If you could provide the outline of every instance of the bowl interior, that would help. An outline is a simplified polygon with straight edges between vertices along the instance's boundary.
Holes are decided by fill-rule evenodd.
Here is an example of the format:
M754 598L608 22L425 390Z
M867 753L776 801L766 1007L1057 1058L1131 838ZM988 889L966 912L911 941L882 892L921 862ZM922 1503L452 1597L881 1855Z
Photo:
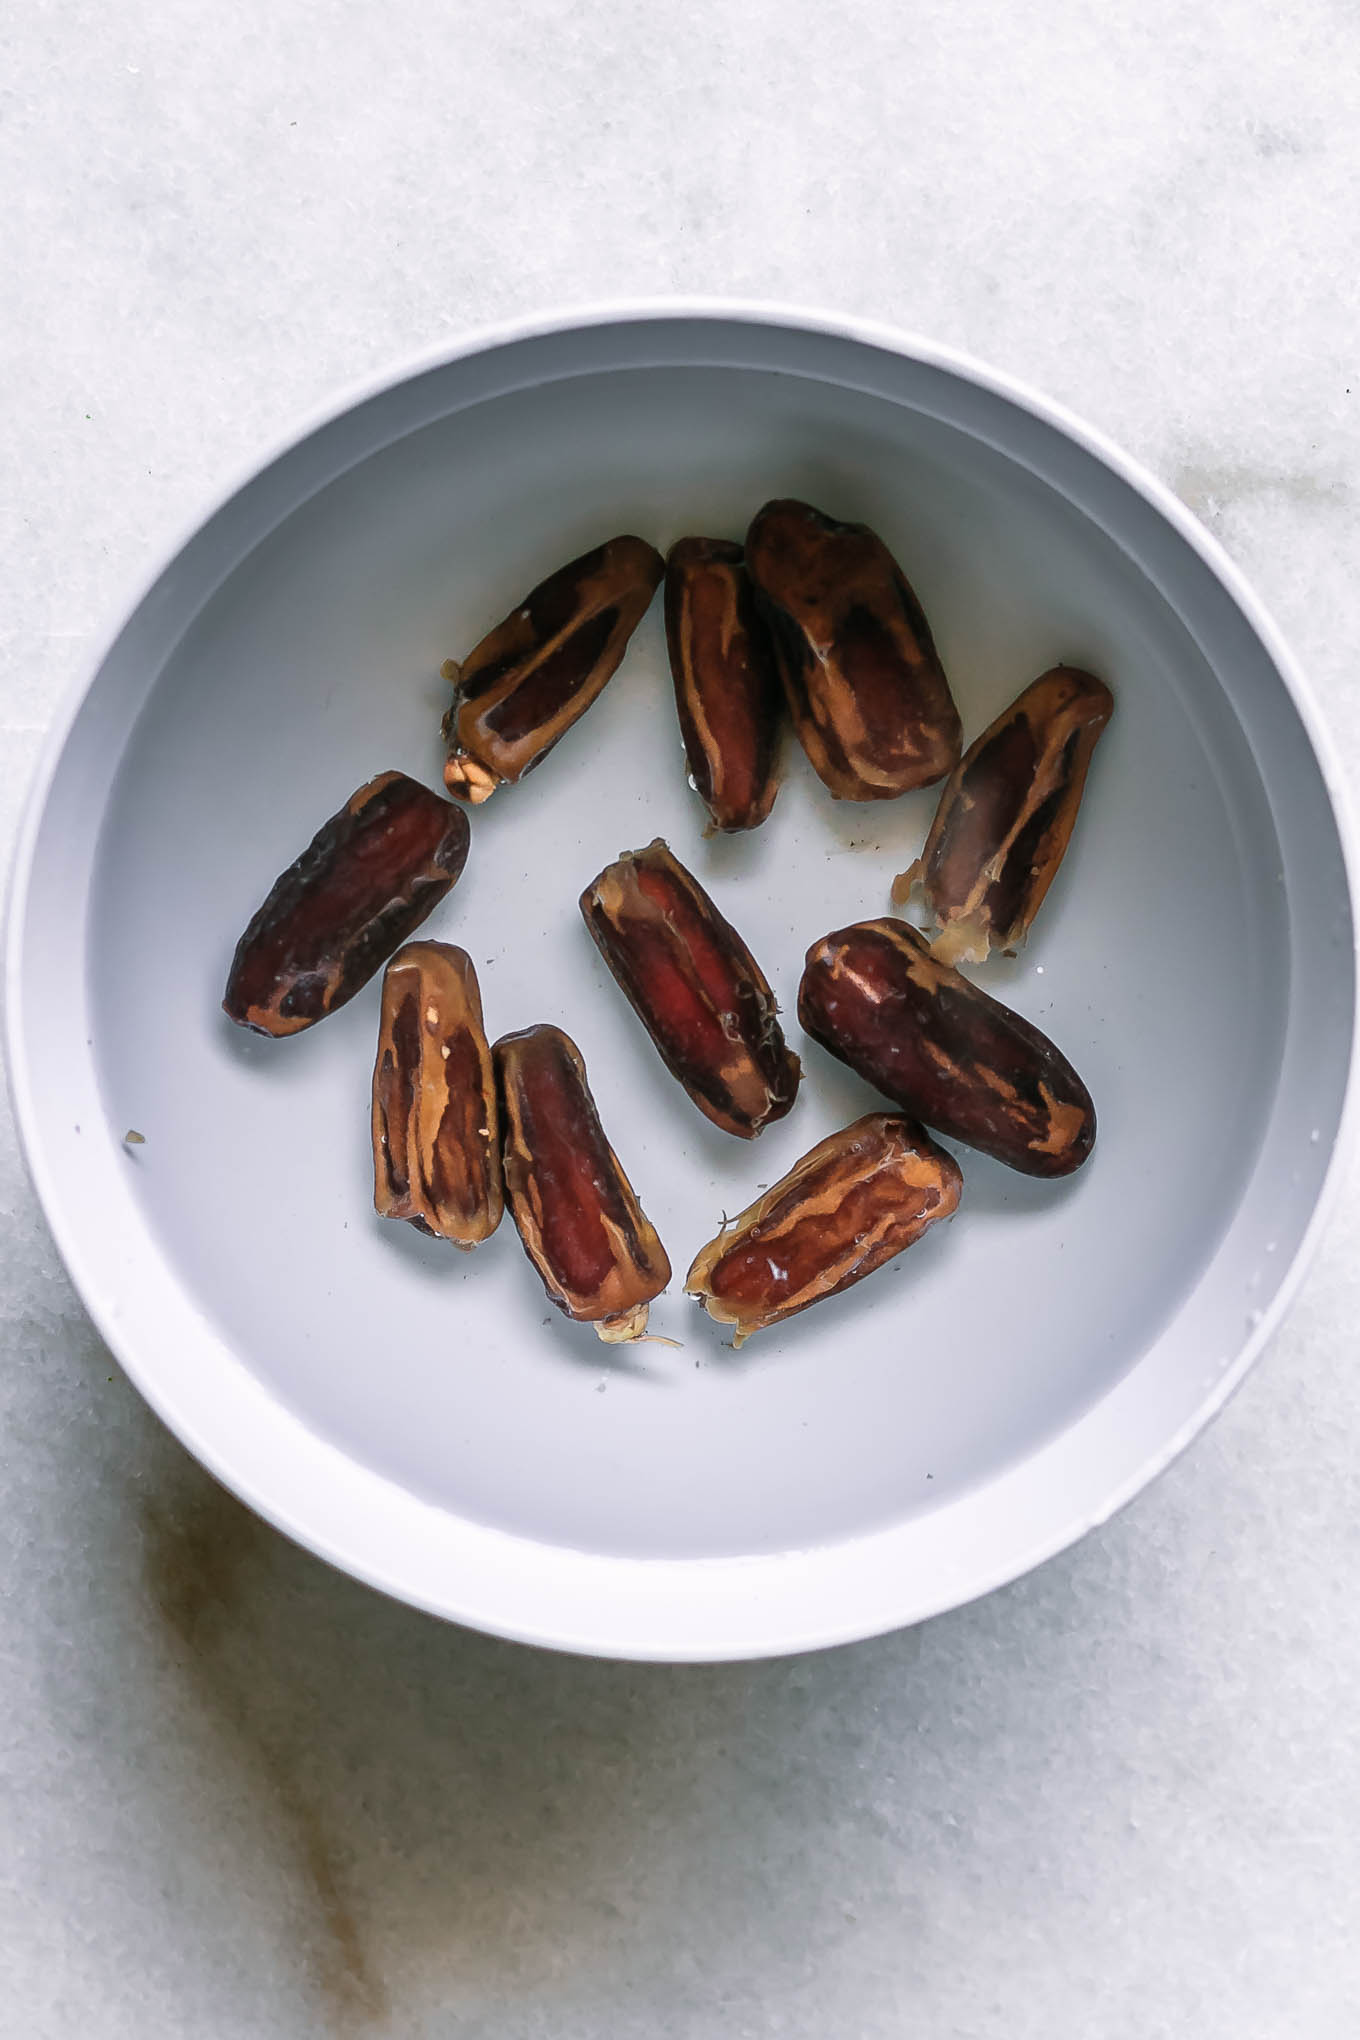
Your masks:
M108 1114L147 1136L130 1175L180 1276L273 1391L346 1451L447 1508L552 1543L630 1553L727 1555L844 1538L984 1482L1062 1427L1129 1368L1195 1281L1241 1193L1276 1085L1287 986L1268 964L1287 945L1278 848L1259 772L1201 657L1126 556L1012 462L907 410L886 418L871 399L768 377L660 370L519 391L404 437L312 498L227 578L168 660L123 757L104 829L92 965ZM970 736L1038 670L1063 659L1107 674L1119 698L1071 856L1023 959L985 972L987 983L1050 1031L1089 1081L1101 1120L1094 1164L1064 1186L1042 1186L968 1153L960 1219L868 1285L733 1354L675 1285L653 1322L681 1345L610 1353L547 1306L510 1226L468 1258L373 1216L367 1122L377 986L313 1034L276 1044L238 1034L216 1010L233 941L272 878L360 780L393 764L438 784L442 657L464 653L547 569L617 529L668 541L690 530L737 535L765 496L787 492L876 525L906 564L934 622ZM918 850L936 795L885 805L833 804L796 755L770 824L747 839L705 841L679 748L657 603L601 704L533 777L477 813L467 875L429 925L478 961L492 1033L551 1019L580 1041L606 1125L682 1275L698 1246L815 1140L875 1102L870 1091L806 1043L807 1087L791 1117L749 1145L709 1128L668 1076L600 964L575 907L579 889L617 852L663 834L747 935L791 1018L803 950L827 928L886 909L891 878Z
M36 825L16 923L20 1110L47 1208L102 1326L189 1441L281 1522L371 1578L474 1620L598 1648L704 1655L703 1572L670 1612L659 1572L647 1640L604 1613L560 1623L530 1575L481 1599L429 1557L448 1523L610 1561L789 1559L765 1618L710 1645L717 1653L862 1630L961 1598L1081 1528L1203 1419L1283 1293L1317 1202L1345 1085L1354 1004L1346 875L1319 765L1271 657L1213 571L1140 493L1038 416L937 367L837 344L834 364L801 364L796 334L697 345L678 325L640 345L620 330L491 375L494 351L393 389L298 447L231 502L155 584L77 714ZM936 793L865 806L832 802L791 743L773 818L752 837L709 840L685 778L656 603L604 697L534 776L475 813L467 874L426 926L475 956L492 1033L550 1019L580 1042L606 1128L668 1247L677 1277L653 1324L678 1343L608 1351L548 1307L510 1225L470 1257L374 1217L367 1132L377 984L311 1034L272 1044L233 1030L217 1007L235 939L275 875L361 780L392 765L438 784L444 657L463 654L545 571L612 532L732 534L770 494L798 494L883 532L930 614L969 737L1044 666L1068 660L1105 675L1117 695L1071 850L1024 954L978 975L1056 1039L1091 1087L1101 1127L1093 1161L1065 1185L1032 1183L967 1150L959 1217L861 1288L734 1352L680 1291L693 1252L822 1135L876 1104L871 1092L800 1035L793 1010L804 948L832 926L887 910L890 880L920 849ZM615 853L663 835L747 936L779 995L806 1077L795 1112L750 1145L711 1129L672 1082L599 961L576 910L578 891ZM877 1535L877 1600L807 1613L797 1554L843 1547L846 1579Z

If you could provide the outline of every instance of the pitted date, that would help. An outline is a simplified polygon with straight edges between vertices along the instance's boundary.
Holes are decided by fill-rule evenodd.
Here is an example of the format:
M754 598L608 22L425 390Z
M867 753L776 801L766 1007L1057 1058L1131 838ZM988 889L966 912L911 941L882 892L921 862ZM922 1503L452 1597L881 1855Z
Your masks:
M671 1271L666 1253L603 1132L578 1047L558 1027L539 1025L496 1041L493 1052L501 1105L505 1191L526 1254L539 1273L550 1300L571 1319L593 1323L599 1337L610 1344L638 1340L646 1331L649 1303L667 1287Z
M453 886L464 868L470 835L466 814L407 776L392 770L370 780L320 829L307 849L277 880L236 946L222 1007L235 1023L272 1036L286 1036L315 1024L353 997Z
M905 1111L947 1137L955 1138L1026 1174L1050 1178L1069 1174L1086 1160L1095 1142L1096 1122L1091 1097L1071 1064L1037 1027L992 998L933 955L924 937L906 923L891 918L860 923L829 935L809 948L799 994L799 1020L810 1035Z
M465 950L442 942L420 941L405 945L389 962L384 977L379 1039L372 1088L372 1133L376 1208L380 1215L410 1221L424 1231L468 1250L493 1234L503 1214L498 1103L475 966Z
M676 542L667 553L664 596L667 643L678 713L691 779L717 830L731 832L753 829L767 818L777 791L777 758L783 703L773 648L745 566L742 546L725 540L689 536Z
M442 670L455 687L455 699L442 724L448 752L443 774L448 792L473 805L485 801L500 783L515 783L536 766L595 700L617 668L631 634L648 607L663 574L663 561L655 548L635 536L619 536L573 560L543 581L459 664L449 661Z
M734 1328L733 1345L853 1285L914 1244L934 1224L954 1214L963 1182L957 1163L914 1122L898 1114L873 1113L817 1144L794 1168L698 1253L684 1285L716 1321Z
M893 884L893 903L904 905L918 884L940 933L933 950L944 962L984 961L992 947L1012 952L1022 944L1067 851L1093 750L1114 709L1113 696L1102 681L1079 669L1059 665L1040 676L972 744L945 787L921 858Z
M773 994L751 952L700 885L659 838L646 848L624 855L599 874L580 896L582 915L610 970L646 1028L663 1061L702 1112L721 1129L748 1139L792 1109L800 1078L800 1062L785 1043Z
M746 536L745 562L772 631L781 678L795 728L814 769L835 796L855 800L886 799L930 783L950 771L960 755L962 726L924 612L904 574L883 542L865 525L836 522L805 502L779 498L760 509Z

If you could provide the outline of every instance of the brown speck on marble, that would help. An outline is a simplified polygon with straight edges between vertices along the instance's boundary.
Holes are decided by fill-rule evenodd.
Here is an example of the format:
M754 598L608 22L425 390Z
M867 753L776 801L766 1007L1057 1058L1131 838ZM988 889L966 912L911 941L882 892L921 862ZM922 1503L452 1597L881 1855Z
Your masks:
M237 1605L240 1568L267 1533L264 1525L223 1489L200 1475L193 1496L170 1502L150 1493L139 1497L146 1583L153 1603L181 1645L194 1652L206 1647Z
M149 1597L174 1642L176 1658L197 1689L201 1702L225 1725L261 1792L285 1823L315 1924L305 1958L313 1981L329 2012L328 2030L345 2036L381 2021L387 2011L387 1994L366 1956L355 1913L344 1889L343 1852L326 1814L299 1784L296 1763L280 1743L277 1726L260 1710L232 1644L236 1632L250 1628L255 1574L268 1566L275 1540L269 1527L196 1468L175 1497L139 1494L144 1578Z
M297 1828L300 1855L327 1938L316 1947L312 1968L315 1980L339 2017L341 2032L381 2019L387 2008L386 1992L369 1968L354 1912L344 1892L340 1859L333 1839L317 1812L294 1795L289 1809Z

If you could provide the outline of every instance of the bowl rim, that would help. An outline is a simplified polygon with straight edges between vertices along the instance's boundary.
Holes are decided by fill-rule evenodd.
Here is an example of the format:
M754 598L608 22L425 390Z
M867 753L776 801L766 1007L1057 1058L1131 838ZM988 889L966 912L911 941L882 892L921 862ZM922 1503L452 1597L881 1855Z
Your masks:
M671 1662L749 1659L827 1647L892 1631L966 1604L1022 1576L1109 1519L1168 1468L1224 1407L1257 1360L1295 1298L1333 1212L1360 1116L1360 998L1352 1000L1345 1083L1329 1159L1297 1250L1270 1303L1184 1423L1093 1508L1082 1508L1002 1560L923 1592L904 1587L898 1607L870 1618L822 1593L820 1618L741 1638L726 1619L710 1625L703 1616L704 1580L742 1571L753 1588L760 1568L797 1562L817 1574L821 1551L784 1551L762 1559L640 1560L570 1552L491 1530L482 1534L518 1550L518 1571L528 1556L553 1554L579 1566L634 1567L685 1576L685 1589L666 1604L681 1614L683 1633L619 1634L618 1621L559 1617L550 1594L536 1596L551 1617L500 1616L461 1581L448 1592L421 1591L290 1514L286 1501L238 1473L216 1443L185 1424L141 1364L134 1339L102 1305L74 1227L68 1225L43 1153L19 998L30 886L42 819L76 718L122 633L194 537L225 507L280 460L347 413L421 375L503 348L600 326L705 322L798 331L852 343L940 370L1002 399L1084 450L1145 501L1198 557L1237 607L1283 683L1318 765L1334 819L1345 879L1352 950L1360 955L1360 842L1342 769L1315 695L1270 613L1221 545L1171 489L1109 437L1054 399L959 349L880 321L773 301L700 295L595 301L483 324L358 379L228 474L162 545L59 703L39 748L14 841L8 880L3 981L7 1081L21 1152L70 1280L95 1327L145 1400L200 1463L272 1525L320 1558L407 1604L512 1640L590 1655ZM838 1555L885 1534L877 1532L826 1547Z

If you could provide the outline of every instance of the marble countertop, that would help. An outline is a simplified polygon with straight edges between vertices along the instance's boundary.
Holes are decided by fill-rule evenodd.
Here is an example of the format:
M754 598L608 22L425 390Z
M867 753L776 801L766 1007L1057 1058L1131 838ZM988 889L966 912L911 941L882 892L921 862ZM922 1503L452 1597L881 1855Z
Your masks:
M284 2040L319 2034L518 2040L902 2040L1344 2040L1360 2020L1360 1776L1353 1723L1360 1672L1360 1199L1353 1181L1299 1302L1254 1378L1210 1434L1128 1512L1032 1578L924 1629L814 1658L716 1669L637 1668L559 1658L457 1632L383 1601L285 1543L218 1490L142 1407L82 1315L37 1213L6 1123L1 1149L0 2031L19 2040ZM7 834L52 708L157 552L255 452L350 380L488 319L570 301L678 291L757 295L881 317L962 346L1063 398L1140 455L1205 517L1273 606L1319 689L1349 773L1360 774L1360 326L1360 17L1328 0L1188 10L1170 0L1053 0L1038 14L987 0L607 8L592 0L231 8L129 0L117 9L32 7L11 22L0 134L4 444L0 809Z

